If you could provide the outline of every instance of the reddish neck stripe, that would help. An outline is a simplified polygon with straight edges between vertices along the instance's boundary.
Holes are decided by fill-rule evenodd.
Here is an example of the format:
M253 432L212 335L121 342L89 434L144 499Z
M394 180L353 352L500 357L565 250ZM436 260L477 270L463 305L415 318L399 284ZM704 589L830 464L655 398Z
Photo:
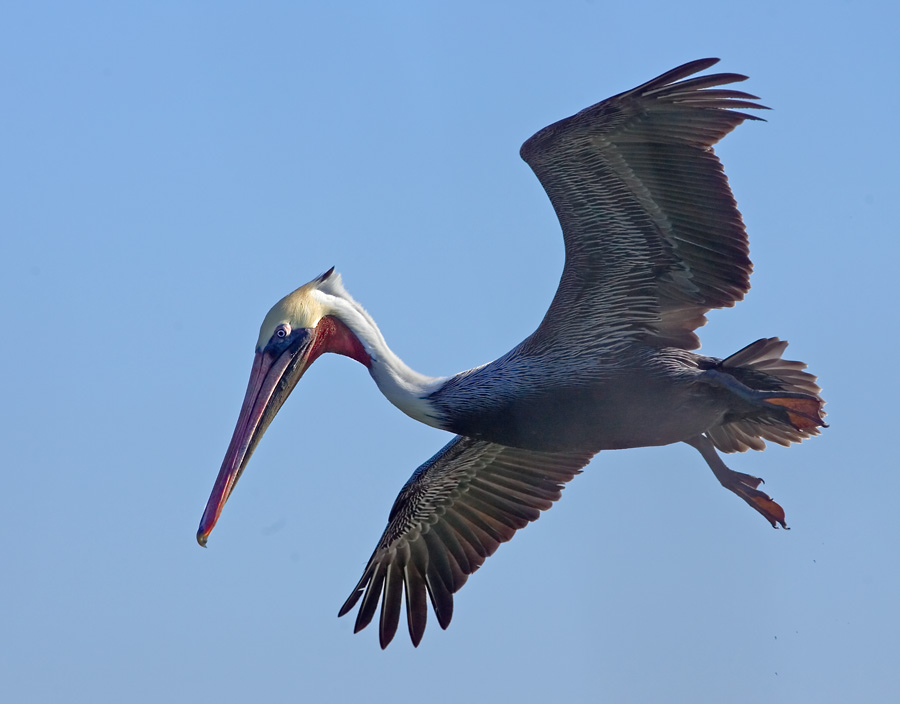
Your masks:
M316 338L308 358L307 366L323 353L328 352L340 354L354 359L367 367L371 366L371 358L356 335L340 320L332 316L324 316L316 326Z

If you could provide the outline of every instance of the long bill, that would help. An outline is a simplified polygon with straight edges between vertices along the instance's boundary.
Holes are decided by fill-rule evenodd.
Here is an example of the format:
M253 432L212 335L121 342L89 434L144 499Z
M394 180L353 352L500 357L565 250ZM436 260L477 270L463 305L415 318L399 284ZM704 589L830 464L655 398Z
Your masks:
M303 374L315 357L310 355L316 335L314 330L297 330L284 348L271 345L256 353L248 385L238 420L229 446L200 522L197 534L197 542L204 547L232 491L266 429Z

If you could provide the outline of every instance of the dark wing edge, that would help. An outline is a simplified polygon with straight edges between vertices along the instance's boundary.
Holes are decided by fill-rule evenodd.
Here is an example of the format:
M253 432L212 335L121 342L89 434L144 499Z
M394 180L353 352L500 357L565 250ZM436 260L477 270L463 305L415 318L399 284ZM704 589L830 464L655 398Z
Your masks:
M745 120L762 119L740 109L766 109L753 94L717 87L747 79L742 74L722 73L688 78L718 62L718 58L693 61L540 130L523 144L520 155L532 168L550 198L562 226L566 249L566 263L559 290L538 332L538 342L561 335L561 326L571 331L572 317L580 317L584 328L607 330L611 341L637 335L658 346L700 347L693 330L703 325L708 309L733 306L749 289L749 276L752 270L745 228L721 164L711 147Z
M426 593L441 627L447 629L453 614L453 595L498 547L559 500L563 486L589 463L593 453L546 453L523 450L458 436L433 457L417 469L400 492L391 511L386 528L357 585L338 613L343 617L362 599L353 632L357 633L371 623L380 602L379 640L382 650L392 641L398 627L404 593L409 633L414 647L421 642L427 619Z

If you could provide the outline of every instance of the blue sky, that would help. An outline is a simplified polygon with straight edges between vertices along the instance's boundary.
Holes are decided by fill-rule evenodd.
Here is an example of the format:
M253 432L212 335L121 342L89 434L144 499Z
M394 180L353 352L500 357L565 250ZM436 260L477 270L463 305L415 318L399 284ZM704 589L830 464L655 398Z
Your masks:
M696 702L883 701L899 689L898 476L895 457L898 242L894 204L898 189L897 9L889 3L381 3L376 5L155 3L23 3L5 8L0 26L0 81L4 95L0 194L0 359L6 372L0 423L5 482L0 499L0 699L19 702L342 701ZM433 617L417 651L403 635L382 653L373 628L353 636L351 618L335 618L382 530L393 499L410 473L449 438L404 416L383 399L360 365L331 355L316 362L269 430L204 551L193 536L237 417L261 318L278 298L335 264L405 362L427 374L447 374L493 359L525 337L543 317L562 268L562 243L552 208L517 149L537 129L690 59L720 55L719 69L749 74L745 88L773 108L765 123L744 124L718 148L749 229L755 270L749 297L733 309L711 314L702 351L723 357L758 337L777 335L820 376L832 428L802 446L728 457L730 467L766 478L766 489L786 508L790 532L777 531L717 483L697 452L685 446L603 453L568 487L560 504L501 548L459 593L450 630L441 632Z

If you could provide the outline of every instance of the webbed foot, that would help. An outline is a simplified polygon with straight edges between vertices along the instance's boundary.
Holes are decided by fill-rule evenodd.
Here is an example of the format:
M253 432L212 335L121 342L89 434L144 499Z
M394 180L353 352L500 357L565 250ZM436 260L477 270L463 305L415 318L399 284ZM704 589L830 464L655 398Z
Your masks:
M700 452L720 483L726 488L740 497L769 521L773 528L781 527L787 529L785 521L785 513L782 507L764 492L758 490L759 485L765 482L760 478L734 471L727 467L718 455L711 440L704 435L699 435L684 441Z
M755 477L729 469L723 465L718 471L714 469L716 476L722 485L740 497L768 520L775 529L780 524L782 528L787 529L784 509L768 495L756 487L765 482L760 478Z

